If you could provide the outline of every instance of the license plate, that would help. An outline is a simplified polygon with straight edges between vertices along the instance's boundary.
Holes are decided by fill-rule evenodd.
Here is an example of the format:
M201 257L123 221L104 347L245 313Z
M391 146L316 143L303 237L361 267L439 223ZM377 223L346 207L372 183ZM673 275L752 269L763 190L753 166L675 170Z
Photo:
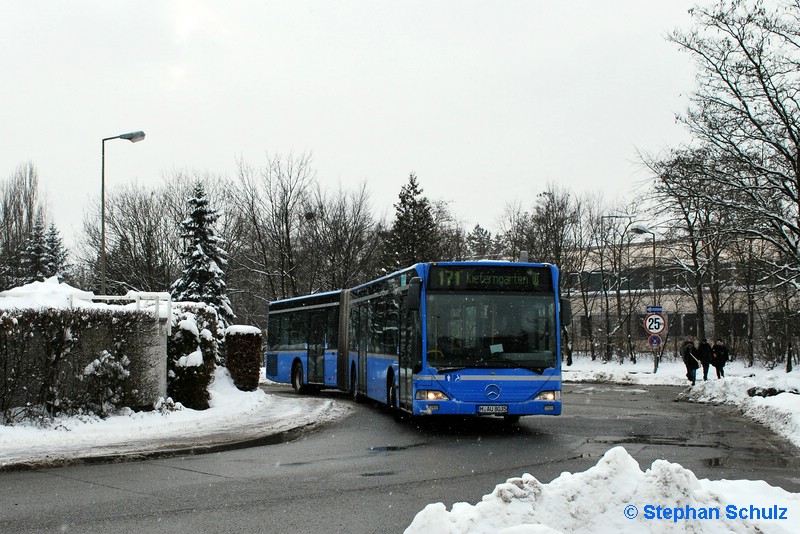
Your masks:
M482 405L478 407L478 414L503 414L508 412L508 405Z

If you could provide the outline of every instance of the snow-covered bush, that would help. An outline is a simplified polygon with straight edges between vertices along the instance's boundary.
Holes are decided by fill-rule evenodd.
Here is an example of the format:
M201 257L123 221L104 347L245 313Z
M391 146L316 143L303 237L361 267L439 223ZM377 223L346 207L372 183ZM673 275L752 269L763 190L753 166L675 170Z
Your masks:
M158 412L163 415L167 415L173 412L182 410L184 406L180 403L177 403L170 397L165 398L161 397L154 405L154 410Z
M0 310L0 416L3 424L11 424L22 419L38 421L46 425L54 416L63 414L94 413L104 417L118 408L135 404L136 382L128 380L128 365L134 354L138 354L138 337L133 333L145 331L153 322L153 318L144 312L92 309L31 308Z
M130 361L127 356L123 354L116 356L104 349L100 356L86 366L80 378L86 383L86 394L83 406L88 410L103 417L110 415L120 407L126 393L126 380L130 375L129 367Z
M261 331L256 327L240 325L232 325L226 329L225 335L226 343L226 364L234 383L239 390L246 391L255 391L258 386L260 373L263 335Z
M170 397L184 406L193 409L208 409L210 396L208 388L213 378L217 355L217 328L218 320L216 312L212 307L196 303L176 303L173 308L172 334L167 343L167 390Z

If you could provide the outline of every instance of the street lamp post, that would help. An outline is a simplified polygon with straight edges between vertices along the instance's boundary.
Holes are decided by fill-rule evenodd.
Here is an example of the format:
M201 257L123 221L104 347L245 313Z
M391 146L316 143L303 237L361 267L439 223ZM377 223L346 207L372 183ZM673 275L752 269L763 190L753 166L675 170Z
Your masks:
M105 237L106 233L105 228L105 142L109 140L118 139L123 139L128 140L134 143L143 140L146 134L142 131L135 131L101 139L102 140L101 163L101 294L105 295L106 291L106 241Z
M655 232L646 226L639 224L634 224L628 229L632 232L639 235L648 234L652 235L652 262L651 283L650 281L653 301L653 306L658 304L656 296L656 239Z
M602 240L600 248L600 262L601 290L602 294L600 303L602 312L603 303L605 302L605 338L604 361L610 361L612 353L612 346L610 332L611 328L610 309L608 298L608 290L605 284L604 255L606 240L604 222L607 219L629 219L632 217L625 215L600 215L600 231Z
M638 235L649 234L652 236L652 267L651 278L652 306L658 306L658 300L656 292L656 239L655 232L651 229L641 224L634 224L630 226L630 231ZM657 372L659 360L659 351L655 346L653 350L654 366L654 373Z

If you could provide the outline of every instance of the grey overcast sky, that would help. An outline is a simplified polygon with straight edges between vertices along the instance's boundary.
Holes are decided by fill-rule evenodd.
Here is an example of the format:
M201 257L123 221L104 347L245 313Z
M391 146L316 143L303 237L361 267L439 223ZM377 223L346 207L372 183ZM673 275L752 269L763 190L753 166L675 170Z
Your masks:
M0 6L0 110L0 179L8 178L22 163L34 162L54 220L66 237L79 234L85 209L100 197L101 139L135 130L147 132L143 143L106 142L106 179L108 190L133 182L156 185L177 169L235 177L238 159L260 168L269 155L310 152L322 187L353 190L366 181L375 213L391 217L399 191L413 170L429 199L449 201L452 212L470 228L477 223L494 231L498 215L509 202L520 200L526 206L551 181L577 193L600 192L610 199L622 198L646 177L636 158L637 149L655 153L688 138L673 117L684 110L695 80L692 59L663 37L675 27L689 27L691 2L682 0L480 1L403 1L349 0L325 1L99 0L5 1Z

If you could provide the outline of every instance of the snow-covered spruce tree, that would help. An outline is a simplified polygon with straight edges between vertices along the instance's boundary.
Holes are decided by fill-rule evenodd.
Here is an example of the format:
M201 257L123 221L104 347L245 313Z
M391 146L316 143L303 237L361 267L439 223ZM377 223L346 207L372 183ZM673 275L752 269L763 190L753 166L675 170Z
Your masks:
M26 241L21 255L20 264L20 278L19 283L26 284L36 281L42 281L49 276L47 267L48 261L44 223L41 215L37 215L33 227Z
M437 260L436 253L437 238L432 207L428 198L423 196L415 174L411 173L407 184L402 187L398 202L395 206L396 211L394 220L391 228L387 235L385 246L385 264L389 271L419 262Z
M185 248L182 257L184 268L181 277L172 284L171 293L174 301L202 302L215 308L224 327L228 326L234 317L226 291L226 285L221 267L226 266L227 254L221 247L222 240L215 233L214 224L219 217L218 212L210 207L203 185L199 182L194 186L193 197L188 199L189 215L181 224Z
M68 251L64 246L60 233L55 225L51 222L45 235L45 275L48 277L57 276L61 279L67 276L70 266L68 263Z

